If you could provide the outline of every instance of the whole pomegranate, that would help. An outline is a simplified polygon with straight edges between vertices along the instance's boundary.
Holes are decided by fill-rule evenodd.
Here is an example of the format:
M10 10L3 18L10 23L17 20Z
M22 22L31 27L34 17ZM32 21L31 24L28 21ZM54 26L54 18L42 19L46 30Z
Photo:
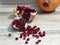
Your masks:
M42 11L47 12L51 12L55 11L55 10L60 3L60 0L36 0L37 5Z

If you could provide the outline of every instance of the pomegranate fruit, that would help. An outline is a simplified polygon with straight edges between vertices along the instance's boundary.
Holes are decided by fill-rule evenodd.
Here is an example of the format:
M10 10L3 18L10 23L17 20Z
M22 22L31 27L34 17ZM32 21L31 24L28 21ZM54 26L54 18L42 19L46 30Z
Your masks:
M47 12L51 12L55 11L55 10L60 3L60 0L36 0L37 5L42 11Z
M34 9L28 7L22 6L17 6L13 11L15 16L20 17L21 15L23 19L24 18L26 22L30 22L34 19L36 14L37 14L37 11Z
M26 23L24 19L22 18L18 19L15 19L12 23L12 27L17 30L21 31L25 29L25 25Z

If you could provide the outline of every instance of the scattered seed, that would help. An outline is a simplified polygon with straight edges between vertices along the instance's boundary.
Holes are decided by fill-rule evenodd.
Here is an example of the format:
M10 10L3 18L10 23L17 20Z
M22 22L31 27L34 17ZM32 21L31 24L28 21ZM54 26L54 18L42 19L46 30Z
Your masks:
M18 40L18 37L16 37L15 40Z
M27 38L27 41L31 40L29 39L31 38Z
M9 33L8 36L11 37L11 33Z
M27 40L25 43L26 44L28 44Z

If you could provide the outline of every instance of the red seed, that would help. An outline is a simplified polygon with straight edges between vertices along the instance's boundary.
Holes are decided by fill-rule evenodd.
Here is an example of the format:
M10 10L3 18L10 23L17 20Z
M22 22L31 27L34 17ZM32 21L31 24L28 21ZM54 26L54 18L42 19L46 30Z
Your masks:
M45 31L42 32L44 33L39 32L39 36L42 37L46 36L45 35Z
M43 36L42 32L39 36L42 37L43 37Z
M28 41L31 39L27 38L27 42Z
M27 32L27 36L30 36L29 32L28 34Z
M18 37L16 37L15 40L18 40Z
M37 32L41 29L39 27L35 29L36 31Z
M22 38L23 34L22 32L20 35L20 38Z
M39 36L37 35L34 36L37 38L39 38Z
M43 31L43 36L45 36L45 31Z
M38 26L34 26L34 27L31 28L34 29Z
M23 40L27 39L25 38L24 36Z
M23 33L23 37L26 37L26 33Z
M36 10L35 9L31 9L30 8L31 12L36 12Z
M38 40L38 42L41 42L41 40Z
M36 30L32 30L32 34L37 34L37 31Z
M38 34L40 35L41 34L41 30Z
M11 37L11 33L9 33L8 36Z
M22 35L20 35L20 38L22 38Z
M32 36L34 37L34 33Z
M25 43L26 44L28 44L27 40Z
M43 37L43 35L40 30L39 35L41 37Z
M18 21L19 20L14 20L12 23L12 25L16 24Z
M38 35L33 35L35 34L31 35L36 38L40 38L39 37Z
M29 31L31 28L31 26L28 25L27 28Z
M27 22L29 22L30 14L30 12L27 12L25 11L22 16L25 20Z
M34 43L37 44L39 44L39 42Z
M35 43L38 44L42 41L40 40L39 40Z

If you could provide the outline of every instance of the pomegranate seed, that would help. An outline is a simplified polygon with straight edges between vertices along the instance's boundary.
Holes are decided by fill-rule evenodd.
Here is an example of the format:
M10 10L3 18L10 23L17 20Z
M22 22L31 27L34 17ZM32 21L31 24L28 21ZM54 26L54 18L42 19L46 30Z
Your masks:
M19 25L24 26L25 26L25 22L26 23L24 19L22 18L20 19L19 20Z
M43 31L43 36L45 36L45 31Z
M38 44L42 41L40 40L39 40L35 43Z
M41 37L43 37L43 35L40 30L39 35Z
M30 36L29 32L27 35L28 36Z
M38 42L41 42L41 40L38 40Z
M30 15L31 14L26 12L24 13L23 13L22 17L24 18L26 22L29 22Z
M39 38L39 36L35 37L38 38Z
M12 25L16 24L18 21L19 20L14 20L12 23Z
M18 40L18 37L16 37L15 40Z
M39 36L41 37L45 36L45 31L42 32L44 33L39 32Z
M8 36L11 37L11 33L9 33Z
M27 42L28 41L31 39L27 38Z
M36 42L36 44L39 44L39 42Z
M40 35L41 34L41 30L38 34Z
M26 37L26 32L23 32L23 36Z
M22 10L20 11L24 10L25 6L17 6L18 10Z
M25 38L24 36L23 40L27 39Z
M22 35L20 35L20 38L22 38Z
M31 9L31 12L36 12L36 10L35 9Z
M27 40L25 43L26 44L28 44Z
M36 38L40 38L39 37L38 35L33 35L35 34L31 35Z
M36 35L33 34L32 36L34 37Z
M37 31L41 30L39 29L41 28L36 28Z
M30 12L30 8L28 7L26 7L24 11L28 13Z
M42 32L39 36L42 37L43 37L43 36Z
M32 26L32 30L36 28L38 26L34 26L33 28Z
M37 38L39 38L39 36L37 35L34 36Z
M28 25L27 28L29 30L31 30L31 26Z

